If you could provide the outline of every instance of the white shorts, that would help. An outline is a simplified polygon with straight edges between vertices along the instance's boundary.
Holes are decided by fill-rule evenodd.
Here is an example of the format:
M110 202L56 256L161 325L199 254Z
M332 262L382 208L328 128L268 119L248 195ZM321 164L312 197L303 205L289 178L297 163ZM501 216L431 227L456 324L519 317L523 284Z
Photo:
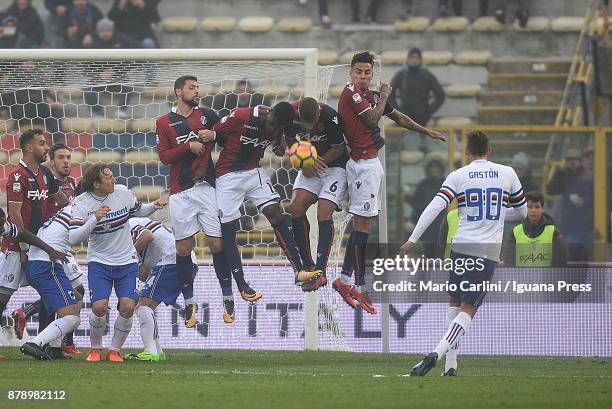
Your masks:
M192 236L200 231L204 231L207 236L216 237L222 237L215 189L206 182L201 182L187 190L173 194L169 198L169 215L175 240L181 240Z
M266 173L259 168L245 171L237 171L226 174L218 178L216 182L217 198L218 207L220 211L221 222L224 223L240 218L240 207L246 199L253 202L257 207L260 210L270 204L280 202L280 195L275 191L269 178Z
M339 207L341 207L346 191L347 186L346 177L346 169L339 167L329 167L321 174L317 174L312 177L305 177L300 169L293 185L293 189L302 189L312 193L320 199L325 199L334 203Z
M11 294L21 286L28 285L27 282L25 270L22 268L20 258L20 252L10 251L0 253L0 287L11 291L0 291L0 293L9 293Z
M382 204L383 182L384 174L382 166L378 158L355 161L351 159L347 162L346 171L348 184L349 200L349 213L365 217L372 217L377 216L380 211Z
M73 288L78 287L82 282L81 278L83 274L80 266L75 258L73 254L69 254L68 257L69 264L62 266L64 267L64 271L66 275L70 281Z

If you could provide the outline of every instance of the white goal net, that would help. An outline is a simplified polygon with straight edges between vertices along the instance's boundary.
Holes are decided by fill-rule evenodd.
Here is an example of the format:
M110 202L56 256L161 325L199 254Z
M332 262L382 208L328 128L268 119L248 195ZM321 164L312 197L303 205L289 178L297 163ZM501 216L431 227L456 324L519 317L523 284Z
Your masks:
M171 110L174 100L174 80L183 75L196 75L200 86L200 105L212 108L224 117L232 108L263 104L271 106L281 101L294 101L306 95L326 102L333 68L316 65L316 50L156 50L151 54L146 50L113 50L112 54L89 51L59 56L53 54L54 50L38 50L39 54L27 57L27 50L13 50L0 64L0 133L2 137L0 153L0 187L5 192L7 178L20 159L19 137L27 128L45 129L49 144L63 142L73 149L72 176L78 179L90 163L108 162L119 184L125 184L143 201L151 201L167 194L169 169L160 162L156 150L155 119ZM183 328L180 305L167 308L160 306L157 312L162 340L168 347L208 347L300 349L304 347L306 307L303 292L293 285L293 276L266 218L248 201L241 208L240 228L237 239L245 267L245 277L265 297L254 306L243 302L235 288L237 322L233 325L223 324L221 294L202 235L198 236L196 250L201 266L196 282L196 295L202 307L199 327L196 331ZM337 314L339 299L332 293L331 284L342 256L341 248L344 230L349 219L345 211L335 215L336 234L328 271L329 285L318 292L319 349L347 349ZM287 159L279 158L270 152L260 161L281 197L282 208L287 212L293 183L297 174ZM35 300L36 292L22 289L12 298L11 307ZM88 310L84 309L78 341L87 346L86 330ZM140 343L135 325L127 344L136 347ZM84 261L86 247L76 249L78 257ZM167 221L167 212L157 212L155 217ZM112 324L117 311L110 311ZM35 331L36 326L32 323L29 330Z

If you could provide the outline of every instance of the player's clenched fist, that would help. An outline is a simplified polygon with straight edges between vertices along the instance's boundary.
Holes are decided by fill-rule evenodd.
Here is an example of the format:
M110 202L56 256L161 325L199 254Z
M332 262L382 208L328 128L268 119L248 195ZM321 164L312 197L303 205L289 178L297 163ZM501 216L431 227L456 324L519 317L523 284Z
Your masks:
M157 210L158 210L162 209L167 206L168 202L166 199L160 198L154 202L155 208Z
M392 87L387 83L383 81L381 81L380 84L380 95L381 99L387 99L391 93L392 89Z
M201 156L205 151L205 146L200 142L189 142L189 147L192 153L193 153L198 156Z
M105 217L110 210L111 210L109 206L105 205L103 205L96 211L95 216L98 221Z
M215 141L216 137L216 132L212 130L206 129L202 130L199 130L198 133L199 136L201 141L205 143Z

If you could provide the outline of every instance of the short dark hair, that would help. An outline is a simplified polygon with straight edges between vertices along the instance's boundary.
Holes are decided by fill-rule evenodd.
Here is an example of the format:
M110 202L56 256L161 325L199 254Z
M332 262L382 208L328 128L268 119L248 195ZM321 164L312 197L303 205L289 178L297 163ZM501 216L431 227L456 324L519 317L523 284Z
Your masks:
M182 89L188 80L189 81L198 81L197 77L192 75L186 75L180 77L175 80L174 84L175 96L176 94L176 90L178 89Z
M467 150L472 154L476 156L481 157L486 155L489 148L489 140L487 134L481 131L476 130L470 131L467 135Z
M374 66L374 55L368 51L363 51L365 52L356 53L353 57L351 63L351 67L352 67L357 63L368 63Z
M318 103L315 98L309 97L303 97L299 102L299 116L301 120L305 121L310 123L315 121L320 108Z
M530 191L525 194L525 198L527 202L539 202L543 207L544 205L544 198L543 194L537 191Z
M84 173L83 177L77 189L78 194L85 192L93 192L94 188L94 184L96 181L99 182L101 181L101 176L104 169L111 169L106 163L99 162L101 163L96 163L88 167Z
M36 128L38 129L31 129L26 131L21 134L20 139L20 146L21 150L23 150L26 144L30 143L36 135L44 135L44 131L41 129Z
M292 105L288 102L282 101L273 106L271 111L274 115L278 122L278 125L284 128L292 124L295 116L295 111Z
M66 145L67 144L61 143L56 143L52 145L49 151L49 156L51 160L53 160L55 156L56 151L60 150L61 149L65 149L71 151L73 150Z

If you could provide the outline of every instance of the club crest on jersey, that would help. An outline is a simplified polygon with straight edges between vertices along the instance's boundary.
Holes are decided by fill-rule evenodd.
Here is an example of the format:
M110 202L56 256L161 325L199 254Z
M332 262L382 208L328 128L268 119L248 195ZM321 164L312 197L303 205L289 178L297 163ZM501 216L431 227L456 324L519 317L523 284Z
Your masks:
M19 183L13 183L12 190L16 193L20 193L21 191L21 184Z
M45 184L48 184L47 176L45 175L43 175L43 179Z
M202 115L200 119L201 124L204 126L207 124L208 120L206 116Z
M364 210L367 211L370 209L370 204L369 202L365 202L363 206Z
M354 102L358 104L362 102L362 99L360 95L356 93L352 95L352 100L353 98Z
M375 104L378 104L380 100L380 99L379 95L375 94L373 94L373 99Z

